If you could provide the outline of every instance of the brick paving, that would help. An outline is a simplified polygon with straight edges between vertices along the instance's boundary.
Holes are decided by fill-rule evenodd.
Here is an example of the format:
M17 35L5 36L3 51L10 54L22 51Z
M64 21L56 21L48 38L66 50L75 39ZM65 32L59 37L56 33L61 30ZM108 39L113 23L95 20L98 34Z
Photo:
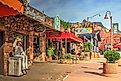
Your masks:
M24 75L20 77L8 76L0 76L0 81L62 81L63 78L73 70L76 65L74 64L65 64L51 63L34 63L30 68L30 69L27 74L28 75Z
M101 63L105 61L106 60L101 58L99 59L94 59L90 61L83 61L81 62L76 70L70 74L69 75L64 81L121 81L121 75L120 77L121 73L121 68L120 66L118 70L118 74L116 74L108 76L108 77L101 73L104 71L102 71L103 63Z
M0 81L63 81L64 78L64 81L120 81L121 79L121 67L119 67L119 70L117 75L113 75L110 77L104 76L102 73L102 65L103 67L102 63L105 62L105 59L101 58L97 59L93 59L88 61L82 61L78 64L66 64L50 63L35 63L31 66L29 71L28 71L27 75L21 76L21 77L5 76L0 76ZM67 75L68 74L70 75Z

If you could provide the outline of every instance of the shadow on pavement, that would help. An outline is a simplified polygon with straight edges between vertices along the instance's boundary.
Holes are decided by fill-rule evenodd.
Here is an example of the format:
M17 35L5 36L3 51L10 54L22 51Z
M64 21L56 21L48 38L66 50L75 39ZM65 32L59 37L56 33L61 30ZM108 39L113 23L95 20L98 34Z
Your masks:
M94 72L88 71L83 71L86 73L97 75L107 77L105 76L101 73Z

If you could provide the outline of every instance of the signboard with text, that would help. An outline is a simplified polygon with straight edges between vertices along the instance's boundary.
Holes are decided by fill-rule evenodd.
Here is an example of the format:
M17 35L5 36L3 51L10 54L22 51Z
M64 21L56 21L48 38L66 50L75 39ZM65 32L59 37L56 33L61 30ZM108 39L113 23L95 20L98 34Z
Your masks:
M92 28L90 27L86 28L77 28L76 31L77 34L81 34L92 33Z
M118 32L118 23L113 23L113 34L119 33Z
M55 16L57 17L54 17L54 29L60 31L60 20L59 16Z

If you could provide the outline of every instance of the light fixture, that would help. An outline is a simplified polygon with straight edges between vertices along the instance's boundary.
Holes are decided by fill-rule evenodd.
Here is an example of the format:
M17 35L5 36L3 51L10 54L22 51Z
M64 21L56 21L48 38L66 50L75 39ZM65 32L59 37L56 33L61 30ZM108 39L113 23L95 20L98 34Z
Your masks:
M109 19L107 15L107 12L104 17L104 19Z

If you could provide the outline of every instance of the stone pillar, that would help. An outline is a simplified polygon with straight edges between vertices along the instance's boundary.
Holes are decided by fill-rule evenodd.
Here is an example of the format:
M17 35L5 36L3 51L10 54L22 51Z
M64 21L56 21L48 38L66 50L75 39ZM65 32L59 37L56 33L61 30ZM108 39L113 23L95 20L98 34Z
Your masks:
M34 53L33 54L34 50L33 43L34 38L33 37L34 31L31 31L29 34L29 46L27 52L28 50L27 54L28 52L28 58L31 65L33 63L33 59Z
M43 61L46 61L46 33L44 33L40 32L40 38L39 36L40 40L40 45L41 43L40 47L41 45L40 50L41 48L42 57Z
M4 41L4 58L3 56L4 60L4 75L7 75L8 71L8 62L9 54L12 53L13 53L13 45L14 35L12 31L5 31L4 36L5 40Z

